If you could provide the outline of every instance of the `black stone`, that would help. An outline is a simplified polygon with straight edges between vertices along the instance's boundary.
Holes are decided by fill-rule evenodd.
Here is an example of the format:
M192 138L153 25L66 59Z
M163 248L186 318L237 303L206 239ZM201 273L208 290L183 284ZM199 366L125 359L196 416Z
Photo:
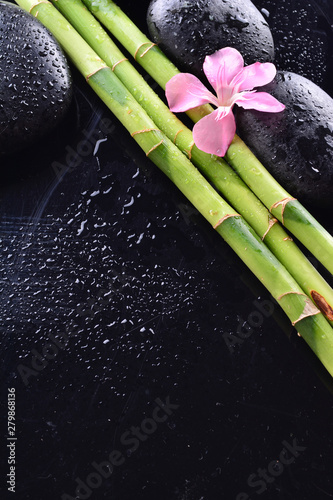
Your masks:
M272 82L259 90L270 93L286 106L285 111L278 113L268 113L238 108L236 116L238 131L241 137L273 176L291 195L296 197L304 204L325 207L333 207L333 99L318 86L308 79L295 73L280 71Z
M225 0L195 0L191 1L179 0L152 0L149 6L147 16L148 29L152 38L177 66L182 71L190 72L201 78L203 74L202 65L206 56L224 47L230 46L235 48L243 55L246 65L258 61L265 62L274 60L274 45L272 35L267 22L260 12L250 0L236 0L232 2Z
M66 59L59 45L49 31L34 17L19 7L8 2L0 1L0 72L1 76L0 85L0 153L13 153L34 142L49 132L61 122L65 116L72 99L72 84L70 70Z

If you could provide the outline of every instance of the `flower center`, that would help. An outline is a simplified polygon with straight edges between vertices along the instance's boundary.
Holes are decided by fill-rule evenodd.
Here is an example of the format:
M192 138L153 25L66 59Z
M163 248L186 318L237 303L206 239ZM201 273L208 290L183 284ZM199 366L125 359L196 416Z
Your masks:
M221 86L218 90L217 94L219 106L228 107L232 106L233 105L235 101L235 96L238 95L234 93L234 91L233 87L229 86Z

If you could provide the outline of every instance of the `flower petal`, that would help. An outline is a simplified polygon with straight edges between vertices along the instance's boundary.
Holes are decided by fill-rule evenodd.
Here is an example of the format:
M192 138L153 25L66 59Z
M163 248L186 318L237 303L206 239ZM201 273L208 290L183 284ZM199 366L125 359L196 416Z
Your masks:
M273 96L265 92L244 92L238 95L240 96L235 101L237 105L245 109L254 109L259 111L270 112L280 112L285 109L285 105L280 102Z
M233 79L244 67L244 61L242 56L236 49L229 47L225 47L212 54L213 55L206 56L203 66L204 72L208 80L217 93L218 88L224 87L229 85ZM221 72L221 67L224 70Z
M276 74L276 68L274 64L270 63L263 63L257 62L243 68L241 72L237 75L232 83L236 87L235 90L237 92L248 90L265 85L273 80Z
M186 111L200 105L205 104L208 102L217 105L217 99L201 82L198 78L191 74L187 73L179 73L169 80L166 85L166 96L170 110L174 112L181 112Z
M230 111L222 114L222 118L218 118L221 114L221 110L217 109L215 111L198 121L193 128L193 138L196 145L199 149L207 153L219 156L224 156L236 132L236 125L233 113Z

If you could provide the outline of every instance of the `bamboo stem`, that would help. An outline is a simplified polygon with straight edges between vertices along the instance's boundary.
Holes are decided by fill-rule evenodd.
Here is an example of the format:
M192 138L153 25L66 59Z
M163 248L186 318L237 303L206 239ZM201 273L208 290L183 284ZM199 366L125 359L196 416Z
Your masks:
M229 165L222 159L203 152L193 145L193 139L192 132L174 115L122 53L96 19L84 6L81 0L51 0L54 4L86 41L115 73L160 129L187 155L191 154L191 160L245 219L265 242L274 254L300 285L306 294L315 302L318 293L322 304L326 303L326 315L333 326L333 290L304 255L278 222Z
M255 157L243 141L236 135L226 155L226 159L244 181L272 213L329 271L333 274L333 238L314 218L310 213L283 188L275 180ZM167 82L179 71L167 58L157 46L153 46L148 52L144 53L144 48L151 42L112 0L82 0L91 11L124 46L132 56L136 55L136 60L156 81L164 89ZM195 108L187 113L195 123L213 110L209 104ZM283 207L278 203L286 199L291 200Z
M96 54L75 30L51 4L44 1L36 4L36 0L17 0L18 4L35 15L50 30L93 89L121 122L149 157L176 185L233 249L264 285L278 302L289 318L332 376L333 374L333 330L322 314L308 298L287 271L250 227L218 194L193 165L161 131L157 130L154 123L112 71L102 63L99 70L92 72L92 68L96 69Z

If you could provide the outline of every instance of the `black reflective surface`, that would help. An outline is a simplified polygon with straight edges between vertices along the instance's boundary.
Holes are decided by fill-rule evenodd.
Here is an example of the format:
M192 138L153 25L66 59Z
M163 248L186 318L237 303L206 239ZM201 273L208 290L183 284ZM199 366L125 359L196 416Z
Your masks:
M8 388L16 388L16 493L7 491L8 455L6 417L3 421L2 444L5 459L2 476L3 497L32 500L84 498L118 500L207 500L259 498L273 500L331 499L332 495L333 426L332 381L263 287L185 199L153 165L74 71L75 95L67 120L44 143L2 164L1 187L1 354L3 363L2 414L6 416ZM276 41L277 63L281 69L296 71L311 78L333 96L331 39L332 5L325 0L313 2L260 0L254 3L265 10ZM121 6L143 27L146 3L120 2ZM330 214L315 214L330 232L333 228Z

